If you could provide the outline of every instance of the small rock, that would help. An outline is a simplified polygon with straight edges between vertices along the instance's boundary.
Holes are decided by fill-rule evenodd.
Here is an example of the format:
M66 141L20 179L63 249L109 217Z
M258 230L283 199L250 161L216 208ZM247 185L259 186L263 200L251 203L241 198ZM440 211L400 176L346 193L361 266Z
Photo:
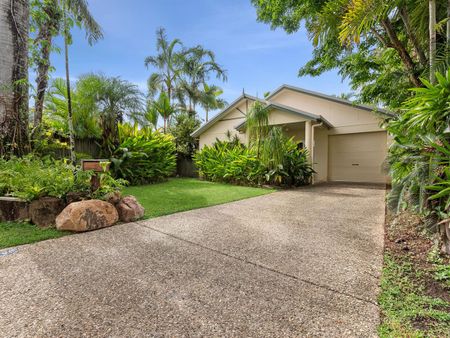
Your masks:
M55 225L56 218L61 212L65 208L65 203L61 199L53 197L44 197L37 200L32 201L30 205L29 211L31 222L36 225L40 227L49 227Z
M116 205L120 202L121 198L121 192L119 191L114 191L116 192L112 192L107 195L105 200L109 203Z
M116 206L119 216L120 221L125 222L130 222L138 220L144 216L145 210L142 206L137 200L134 196L126 196L120 200L120 201Z
M83 201L75 202L69 205L60 213L56 219L56 223L57 229L79 232L94 230L114 225L119 219L117 210L113 205L107 202L99 200L87 200Z
M406 240L402 238L400 238L396 240L395 241L396 244L400 244L406 242Z

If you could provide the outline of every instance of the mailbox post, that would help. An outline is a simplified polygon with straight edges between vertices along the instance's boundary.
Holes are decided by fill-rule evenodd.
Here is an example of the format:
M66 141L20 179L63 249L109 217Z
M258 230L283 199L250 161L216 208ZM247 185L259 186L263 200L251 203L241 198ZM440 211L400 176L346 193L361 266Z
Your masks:
M85 160L81 160L81 166L83 171L94 171L94 175L91 178L91 187L92 191L95 191L99 189L100 185L100 180L99 173L105 172L109 171L110 163L108 160L104 159L83 159Z

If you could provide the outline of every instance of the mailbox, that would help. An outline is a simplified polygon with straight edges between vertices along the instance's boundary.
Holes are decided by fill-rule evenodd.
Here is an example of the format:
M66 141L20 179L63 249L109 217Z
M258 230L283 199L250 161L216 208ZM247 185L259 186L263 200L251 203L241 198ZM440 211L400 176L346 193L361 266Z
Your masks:
M81 161L81 167L83 171L94 171L95 174L91 177L91 190L94 191L98 190L100 188L101 182L98 173L106 172L109 171L110 163L108 160L102 159L86 159Z
M110 163L108 160L104 159L83 159L85 160L81 160L81 166L83 171L86 171L91 170L95 172L102 172L109 171Z

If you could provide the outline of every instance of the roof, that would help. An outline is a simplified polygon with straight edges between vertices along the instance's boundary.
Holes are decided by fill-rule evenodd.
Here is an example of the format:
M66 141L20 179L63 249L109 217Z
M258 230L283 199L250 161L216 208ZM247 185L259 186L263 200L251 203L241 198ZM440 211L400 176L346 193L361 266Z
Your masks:
M259 101L263 103L265 102L265 101L256 97L247 94L243 94L240 96L228 106L207 122L201 126L190 135L193 137L197 137L201 135L202 133L208 129L229 112L241 101L244 99L248 99L254 101Z
M276 95L282 91L282 90L287 89L308 95L313 96L334 102L343 104L351 106L365 110L373 112L373 111L377 111L385 114L390 116L394 114L385 109L367 105L361 104L357 104L348 100L325 94L297 87L290 85L284 84L278 88L267 97L267 100L269 100Z
M295 114L307 119L307 120L311 120L319 122L322 122L326 127L330 128L332 127L331 123L330 123L320 115L313 114L287 106L278 103L270 102L266 102L269 109L273 108L290 113ZM234 128L237 130L241 130L245 125L247 121L244 121Z
M395 116L392 113L384 109L361 104L357 104L348 100L297 87L285 84L284 84L273 92L264 100L244 93L234 101L226 108L196 130L190 135L193 137L197 137L214 125L218 121L233 109L235 108L238 103L244 99L248 99L254 101L258 101L262 103L267 104L269 108L274 108L291 113L294 113L302 116L307 119L325 123L323 124L329 128L333 127L330 123L320 115L318 115L303 111L294 108L270 101L271 99L283 90L286 89L327 100L337 103L343 104L361 109L372 112L378 112L390 116ZM245 121L234 128L238 130L242 129L245 125Z

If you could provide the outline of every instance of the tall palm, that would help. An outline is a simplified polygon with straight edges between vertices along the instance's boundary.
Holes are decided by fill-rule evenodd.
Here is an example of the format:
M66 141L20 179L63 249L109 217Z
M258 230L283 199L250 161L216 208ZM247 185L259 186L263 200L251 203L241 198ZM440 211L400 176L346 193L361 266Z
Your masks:
M72 104L70 84L69 53L69 46L72 41L72 37L70 33L70 30L75 22L79 22L86 32L87 39L90 45L102 38L103 34L100 25L95 20L89 11L88 6L88 2L85 0L58 0L63 14L63 26L64 44L65 60L66 80L68 104L68 115L69 137L70 146L71 162L75 163L75 144L73 122Z
M181 70L181 61L183 54L181 50L177 50L177 47L182 47L182 43L178 38L171 41L168 41L164 28L159 28L156 33L157 37L157 42L156 46L158 55L152 56L148 56L145 60L145 67L154 67L157 71L151 74L148 80L148 89L150 97L154 97L157 92L162 92L166 91L169 102L170 104L174 94L174 90Z
M180 89L182 95L186 96L189 102L186 110L188 110L191 114L195 114L196 110L196 105L201 101L202 93L202 88L210 79L211 75L215 75L216 78L223 81L227 81L226 71L216 62L214 53L211 51L200 46L197 46L186 50L183 60L182 72L183 78L181 82Z
M226 101L219 97L223 94L223 90L219 87L215 85L209 85L205 83L203 89L202 94L200 98L200 103L205 111L205 119L207 123L209 119L209 111L217 109L223 109L227 105Z
M45 95L48 86L50 63L50 55L53 43L53 38L59 34L60 30L62 17L60 8L57 0L32 1L31 15L32 23L37 32L36 36L33 41L33 45L34 53L32 53L32 60L36 67L36 90L34 116L34 128L38 127L41 123L42 119Z
M257 153L257 157L260 158L261 152L261 145L269 130L269 116L270 112L266 105L258 101L255 101L247 115L247 129L249 137L249 146L256 147Z
M28 45L29 23L29 0L0 0L0 95L0 155L11 154L21 155L26 151L28 136L27 130L28 120Z
M157 100L151 102L150 105L149 111L152 116L162 116L164 123L164 133L166 133L170 121L170 117L175 113L176 109L171 103L169 97L167 93L163 91Z

